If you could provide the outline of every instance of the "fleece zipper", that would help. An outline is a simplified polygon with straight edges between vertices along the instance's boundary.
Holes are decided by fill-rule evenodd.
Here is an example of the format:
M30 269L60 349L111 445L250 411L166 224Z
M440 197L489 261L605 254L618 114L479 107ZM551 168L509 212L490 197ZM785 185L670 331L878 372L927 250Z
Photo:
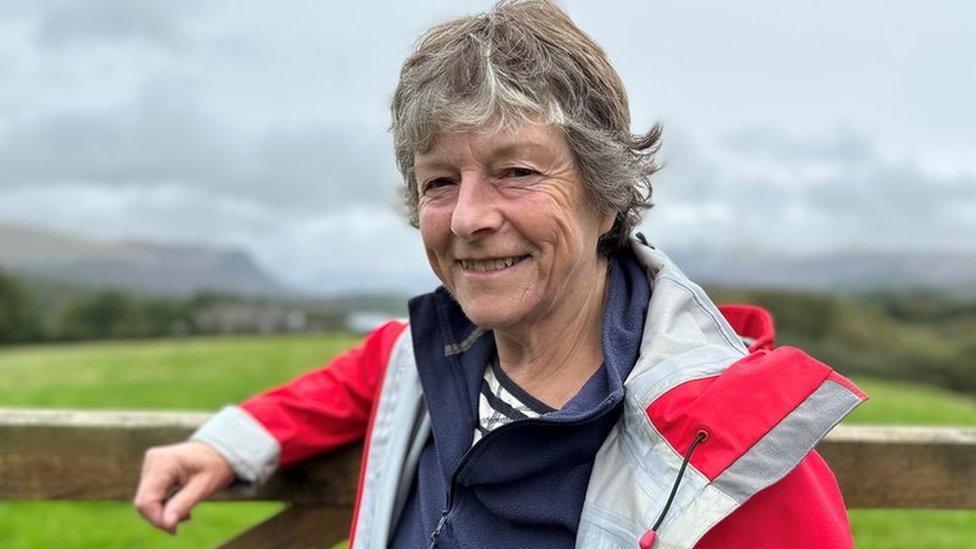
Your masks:
M519 419L498 427L487 433L464 454L451 478L446 496L445 507L437 524L430 537L429 549L435 549L441 532L448 521L454 509L454 500L458 484L470 461L482 452L490 440L512 430L533 425L555 425L575 427L599 420L619 407L623 400L619 400L611 405L604 405L603 409L591 415L567 421L558 421L558 418L547 418L543 417Z

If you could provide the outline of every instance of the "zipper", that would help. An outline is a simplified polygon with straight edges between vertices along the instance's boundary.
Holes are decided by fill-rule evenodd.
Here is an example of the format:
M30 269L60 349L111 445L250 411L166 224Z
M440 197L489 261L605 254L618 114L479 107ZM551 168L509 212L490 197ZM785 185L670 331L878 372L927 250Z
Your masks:
M481 439L464 453L450 481L446 498L445 508L434 530L431 534L428 549L435 549L440 534L454 508L454 499L458 482L468 463L484 446L490 438L499 436L506 431L528 425L554 425L577 426L598 420L614 410L621 402L617 402L614 406L609 406L592 416L572 421L553 421L542 418L529 418L519 419L498 427L483 435Z
M430 542L429 549L434 549L436 546L438 538L443 527L447 521L449 515L450 507L447 507L442 513L437 525L436 526L430 537Z

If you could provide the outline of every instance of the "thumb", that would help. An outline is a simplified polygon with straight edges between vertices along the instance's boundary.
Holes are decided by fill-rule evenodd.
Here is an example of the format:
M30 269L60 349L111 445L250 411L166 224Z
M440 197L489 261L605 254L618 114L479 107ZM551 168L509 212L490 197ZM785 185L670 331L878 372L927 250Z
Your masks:
M192 477L188 483L177 492L166 502L162 515L162 527L171 533L175 533L176 527L178 523L189 518L190 510L200 501L209 495L211 489L207 476L203 474L197 474Z

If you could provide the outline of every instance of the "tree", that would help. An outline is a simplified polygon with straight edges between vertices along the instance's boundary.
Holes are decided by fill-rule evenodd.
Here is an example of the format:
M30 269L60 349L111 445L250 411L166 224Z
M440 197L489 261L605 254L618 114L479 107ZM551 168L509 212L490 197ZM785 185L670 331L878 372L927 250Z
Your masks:
M17 279L0 270L0 343L18 343L34 341L41 339L43 335L43 331L40 312L33 297Z
M76 301L68 306L62 318L60 332L66 337L73 339L84 339L130 337L144 334L145 328L131 296L115 291L104 291L87 298Z

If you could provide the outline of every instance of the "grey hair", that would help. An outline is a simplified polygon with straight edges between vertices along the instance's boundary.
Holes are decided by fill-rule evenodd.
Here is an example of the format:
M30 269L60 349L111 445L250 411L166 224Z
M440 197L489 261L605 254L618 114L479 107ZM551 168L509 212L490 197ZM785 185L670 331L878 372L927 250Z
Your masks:
M405 60L391 105L393 138L398 167L404 179L404 203L408 220L415 228L419 223L419 199L414 169L414 155L428 151L442 133L473 128L492 131L513 130L528 122L556 125L563 131L583 178L585 199L602 213L612 212L616 217L612 229L601 237L597 250L607 256L626 245L626 239L652 205L650 176L660 168L654 157L660 146L661 126L657 123L645 134L631 134L628 100L622 82L601 48L569 19L568 15L550 0L502 0L485 13L458 18L435 26L420 37L412 54Z

